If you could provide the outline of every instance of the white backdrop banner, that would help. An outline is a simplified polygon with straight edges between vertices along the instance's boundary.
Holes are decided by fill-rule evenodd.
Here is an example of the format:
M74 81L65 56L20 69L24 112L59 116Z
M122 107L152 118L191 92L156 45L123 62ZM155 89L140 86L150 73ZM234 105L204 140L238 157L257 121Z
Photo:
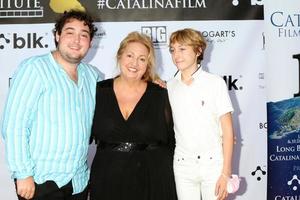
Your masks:
M182 1L141 1L115 1L80 1L82 6L98 17L97 24L99 30L94 39L92 47L84 60L99 68L105 78L114 77L118 72L116 65L115 55L120 41L131 31L138 31L150 35L155 46L157 61L157 70L162 79L168 80L176 73L176 68L172 63L168 48L169 35L176 30L188 27L201 31L208 41L208 46L202 66L209 71L223 77L227 84L235 111L233 115L235 131L237 138L237 142L235 146L233 172L240 175L242 179L240 190L234 195L230 196L229 199L266 199L267 175L266 98L265 75L265 47L264 24L262 16L262 1L258 0L238 1L192 1L188 0ZM55 48L52 32L54 19L59 8L51 1L47 3L36 0L26 1L31 10L25 13L25 17L19 17L17 1L8 5L9 0L5 1L0 1L0 112L1 114L9 87L9 80L19 63L24 59L28 57L49 52ZM2 138L0 144L0 173L1 178L0 187L0 199L16 200L13 183L6 165L4 156L5 150ZM91 146L89 163L92 161L94 146ZM176 6L175 2L182 2ZM134 6L133 2L137 2ZM190 12L194 14L186 14Z

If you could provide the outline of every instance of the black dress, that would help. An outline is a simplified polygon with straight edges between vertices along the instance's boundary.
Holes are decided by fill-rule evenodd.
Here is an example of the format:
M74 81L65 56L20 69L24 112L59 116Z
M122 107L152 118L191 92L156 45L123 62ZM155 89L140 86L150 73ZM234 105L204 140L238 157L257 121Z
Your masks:
M113 78L97 83L96 102L95 113L92 132L92 136L96 141L98 145L91 169L90 188L90 196L91 200L173 200L177 199L175 185L173 170L173 163L174 137L172 117L166 89L161 88L153 83L148 82L146 90L127 120L123 119L113 88ZM138 145L131 149L131 144ZM129 147L128 151L125 149Z

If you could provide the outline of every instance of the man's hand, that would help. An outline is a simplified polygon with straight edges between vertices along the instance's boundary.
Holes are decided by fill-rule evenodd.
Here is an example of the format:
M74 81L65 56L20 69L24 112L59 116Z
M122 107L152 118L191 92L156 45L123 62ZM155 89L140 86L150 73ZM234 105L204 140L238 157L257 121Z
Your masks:
M217 200L224 200L226 199L228 195L227 188L228 177L224 177L226 176L222 174L219 178L216 185L215 192L216 197L217 195Z
M32 199L34 195L35 190L35 186L33 177L31 176L24 179L17 179L16 183L17 187L17 194L26 199Z

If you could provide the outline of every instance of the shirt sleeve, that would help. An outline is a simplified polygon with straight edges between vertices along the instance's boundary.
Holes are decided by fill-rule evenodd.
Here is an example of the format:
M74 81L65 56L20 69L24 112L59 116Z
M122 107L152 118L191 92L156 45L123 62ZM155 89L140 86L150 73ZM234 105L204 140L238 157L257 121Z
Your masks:
M22 179L34 175L33 171L34 165L30 153L30 138L32 119L34 111L41 93L42 84L38 75L37 71L31 63L25 60L19 67L13 77L3 114L2 128L2 132L5 143L6 151L6 157L10 170L12 173L12 178Z
M96 81L99 82L105 79L105 74L100 71L97 67L90 65L92 67L96 74Z

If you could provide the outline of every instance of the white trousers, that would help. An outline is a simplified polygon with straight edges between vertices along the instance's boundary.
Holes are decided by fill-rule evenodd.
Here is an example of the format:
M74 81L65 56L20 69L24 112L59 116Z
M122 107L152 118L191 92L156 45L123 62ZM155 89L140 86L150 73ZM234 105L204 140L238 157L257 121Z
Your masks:
M223 162L222 155L199 155L187 156L175 154L174 157L174 171L178 200L214 200L218 197L215 196L215 189L216 183L221 173Z

